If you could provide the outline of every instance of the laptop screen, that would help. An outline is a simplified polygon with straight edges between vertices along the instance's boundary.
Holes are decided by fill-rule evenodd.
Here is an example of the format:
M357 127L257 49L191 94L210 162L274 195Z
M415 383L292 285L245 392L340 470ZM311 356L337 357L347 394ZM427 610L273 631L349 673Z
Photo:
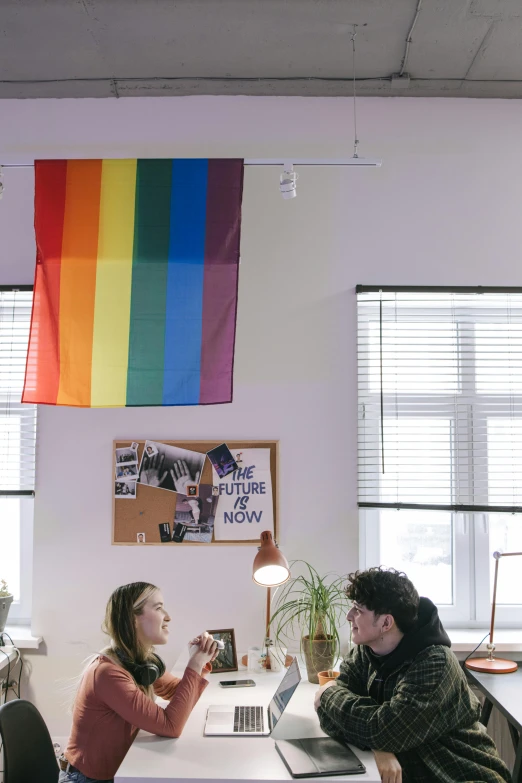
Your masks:
M269 705L268 710L270 729L273 730L289 702L301 679L301 675L297 661L295 657L292 662L281 682L274 696Z

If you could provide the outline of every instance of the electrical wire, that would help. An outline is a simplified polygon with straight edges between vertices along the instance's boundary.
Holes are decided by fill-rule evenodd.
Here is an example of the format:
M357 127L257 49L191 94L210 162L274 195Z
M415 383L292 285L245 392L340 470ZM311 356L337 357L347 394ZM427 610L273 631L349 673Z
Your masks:
M352 61L353 75L352 73L353 81L353 106L354 128L354 150L353 157L358 158L358 147L359 141L357 133L357 124L356 101L356 61L355 40L357 33L356 29L358 25L354 25L354 30L352 34Z
M463 662L464 663L468 660L473 653L481 646L484 641L490 634L489 630L488 632L479 643L466 657Z
M9 687L11 667L11 662L9 654L4 651L0 649L0 651L7 659L8 665L6 685L1 687L0 692L0 704L1 702L2 690L5 690L4 700L4 704L7 703L7 695Z
M20 669L19 673L18 682L17 692L16 694L18 699L22 698L21 697L21 680L24 663L23 659L20 654L19 660L20 662Z
M5 690L4 703L6 703L9 689L13 690L17 699L21 699L21 680L24 664L21 654L21 652L14 644L11 636L5 631L0 634L0 641L4 641L3 636L8 638L17 655L16 661L12 664L9 656L4 650L0 650L8 659L8 665L7 684ZM15 669L19 662L20 664L20 669L18 679L18 684L16 690L14 686L10 686L10 679L11 669ZM0 694L0 702L1 700L1 692Z
M53 84L94 82L95 83L111 81L122 82L188 82L192 81L201 82L251 82L255 83L278 82L337 82L342 83L351 81L350 77L308 76L297 75L288 77L277 76L271 77L249 77L245 76L231 77L199 76L161 76L139 77L88 77L53 79L40 79L0 80L0 85L6 84L13 85ZM359 81L391 82L391 76L377 76L375 77L362 77ZM450 81L462 82L462 78L456 78ZM520 81L514 79L510 81Z
M15 646L11 636L4 630L0 635L0 639L2 639L4 635L5 636L9 639L10 643L14 648Z
M418 0L416 11L413 22L408 33L406 40L406 46L399 73L399 76L402 76L404 72L409 54L409 49L412 42L412 38L411 37L419 16L420 11L423 0Z

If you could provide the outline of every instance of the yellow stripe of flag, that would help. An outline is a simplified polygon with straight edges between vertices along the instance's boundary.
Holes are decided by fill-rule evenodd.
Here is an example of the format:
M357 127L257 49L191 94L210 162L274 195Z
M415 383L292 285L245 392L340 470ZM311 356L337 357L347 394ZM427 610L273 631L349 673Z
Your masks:
M102 173L94 325L91 392L91 407L124 407L126 403L132 270L136 179L136 160L103 160Z

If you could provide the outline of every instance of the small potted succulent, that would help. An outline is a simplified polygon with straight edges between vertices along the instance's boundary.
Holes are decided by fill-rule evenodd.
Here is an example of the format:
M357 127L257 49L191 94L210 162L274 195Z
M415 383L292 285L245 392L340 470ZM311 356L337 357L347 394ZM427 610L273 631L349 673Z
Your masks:
M0 635L4 631L10 607L13 600L13 596L9 590L6 581L0 578Z

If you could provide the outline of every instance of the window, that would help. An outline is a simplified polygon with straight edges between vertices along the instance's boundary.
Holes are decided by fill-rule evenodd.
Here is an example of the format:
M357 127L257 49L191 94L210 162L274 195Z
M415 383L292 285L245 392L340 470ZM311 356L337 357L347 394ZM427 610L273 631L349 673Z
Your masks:
M359 501L361 524L361 559L366 566L382 564L406 571L421 593L438 603L443 619L449 624L483 625L489 621L495 550L522 552L522 289L424 289L358 286ZM505 558L499 571L497 623L507 625L522 621L522 582L518 575L522 565L521 559Z
M16 288L0 287L0 578L5 579L14 598L9 615L9 622L30 619L31 609L32 539L35 469L36 406L21 403L30 326L32 301L32 287L22 286Z

